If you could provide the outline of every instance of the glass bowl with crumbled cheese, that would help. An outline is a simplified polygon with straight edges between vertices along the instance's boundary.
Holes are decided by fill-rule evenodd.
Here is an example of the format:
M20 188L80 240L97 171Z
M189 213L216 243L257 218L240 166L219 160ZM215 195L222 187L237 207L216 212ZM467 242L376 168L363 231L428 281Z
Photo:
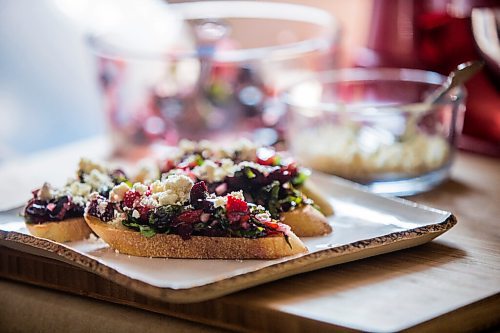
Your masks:
M370 69L356 68L324 72L292 86L283 96L288 111L287 140L290 150L300 163L322 173L336 175L363 184L376 193L399 195L410 195L431 189L447 178L453 158L456 140L461 131L464 113L466 92L463 87L454 88L436 104L419 104L446 80L445 76L429 71L405 69Z

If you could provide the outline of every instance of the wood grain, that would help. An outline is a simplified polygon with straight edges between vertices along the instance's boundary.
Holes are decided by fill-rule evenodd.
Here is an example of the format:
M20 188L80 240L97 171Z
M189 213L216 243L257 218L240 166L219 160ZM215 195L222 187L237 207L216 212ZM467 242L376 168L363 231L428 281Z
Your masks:
M243 331L282 331L293 332L351 330L374 331L466 331L484 329L500 323L500 231L498 227L500 212L500 161L461 153L454 167L452 179L434 191L414 197L410 199L456 213L460 223L438 240L418 247L303 274L267 284L210 301L191 304L171 304L139 295L85 271L58 262L0 248L0 270L3 277L67 291L221 327Z

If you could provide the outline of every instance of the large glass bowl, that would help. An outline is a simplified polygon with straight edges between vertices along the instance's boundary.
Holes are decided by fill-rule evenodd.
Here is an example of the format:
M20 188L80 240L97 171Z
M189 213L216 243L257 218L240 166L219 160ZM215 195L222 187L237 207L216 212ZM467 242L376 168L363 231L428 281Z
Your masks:
M285 109L274 101L287 83L306 77L311 73L334 67L338 32L336 21L330 14L319 9L300 5L244 1L201 1L164 5L165 18L157 17L163 13L161 7L153 16L145 15L148 24L140 25L134 17L132 29L129 24L122 24L92 35L90 42L98 61L99 74L104 94L105 108L115 153L129 157L138 157L150 153L152 148L176 144L180 138L198 139L227 140L237 136L246 136L264 143L272 143L280 139L280 122ZM168 35L170 30L161 22L173 22L169 17L182 17L184 26L169 24L178 30L182 40L175 42L163 40L162 36Z
M292 86L283 96L288 110L287 137L289 148L301 163L323 173L340 176L368 186L373 192L386 194L407 195L429 190L447 178L454 154L456 140L461 131L465 107L465 92L463 87L455 88L435 105L414 105L422 101L447 79L443 76L433 72L405 69L367 69L357 68L325 72Z

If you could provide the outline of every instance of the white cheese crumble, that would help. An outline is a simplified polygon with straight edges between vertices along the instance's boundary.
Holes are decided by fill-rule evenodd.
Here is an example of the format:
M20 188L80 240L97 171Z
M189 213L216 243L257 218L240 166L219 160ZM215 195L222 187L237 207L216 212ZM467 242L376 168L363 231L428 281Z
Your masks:
M238 164L236 169L237 171L242 170L246 167L248 167L256 170L265 175L266 175L273 171L277 169L279 169L279 167L269 166L262 165L254 162L248 161L243 161Z
M193 153L197 148L197 145L195 141L191 141L186 139L181 139L178 144L179 148L180 149L187 154Z
M107 171L105 167L86 158L81 158L79 162L79 172L83 172L84 174L88 174L93 170L97 170L103 173L106 173Z
M123 182L118 185L113 187L109 194L109 198L110 202L118 202L122 201L125 194L130 189L128 185Z
M89 174L84 174L83 179L85 183L89 184L92 188L92 189L97 191L102 188L112 188L114 184L113 183L111 177L107 174L100 171L96 169L92 169Z
M227 202L227 198L225 197L217 196L213 198L209 198L209 200L213 202L214 206L214 208L225 207Z
M233 161L229 159L223 159L220 166L216 163L211 160L205 160L203 164L192 169L193 174L199 179L206 180L211 183L223 181L227 176L233 176L235 170Z
M97 207L98 211L100 214L104 214L106 211L106 207L107 209L108 202L104 200L100 200L102 201L99 201Z
M145 185L140 183L134 183L133 185L133 189L137 192L142 195L148 190L148 186Z
M230 145L225 145L205 140L198 142L186 140L181 140L178 145L182 154L191 154L198 150L204 158L210 158L218 160L226 158L233 159L238 155L239 160L255 160L257 150L258 146L253 143L249 140L243 138L231 143Z
M92 191L92 187L88 184L76 181L69 184L69 190L73 196L88 197Z
M150 206L167 205L176 205L183 204L189 200L190 191L194 183L189 177L182 175L172 174L160 181L158 180L150 184L152 195L149 197L145 197L141 200L148 201L143 203Z
M245 200L244 195L242 190L238 191L234 191L227 195L226 197L229 196L231 196L240 200Z
M239 158L242 160L254 160L256 156L256 152L258 147L248 139L241 139L237 141L236 142L233 147L233 155L235 151L239 153Z
M256 219L263 223L266 222L271 222L271 216L267 211L263 213L260 213L256 215L255 216Z
M132 217L137 219L141 217L140 216L139 210L138 212L135 208L132 213Z
M230 196L241 200L245 200L243 193L244 192L240 190L240 191L231 192L225 196L216 196L215 194L211 194L207 199L213 203L215 208L224 207L226 206L227 202L227 197Z
M38 199L47 201L57 197L68 196L72 198L72 202L83 207L91 193L95 191L99 191L104 188L111 188L113 184L111 177L106 172L107 172L106 168L88 159L82 158L79 163L78 174L82 174L82 182L76 179L70 178L62 188L53 188L46 182L40 189L38 193Z
M146 183L150 182L154 179L160 178L159 177L160 173L160 170L158 166L151 163L152 164L144 165L140 166L134 178L133 179L137 182Z
M143 206L151 207L155 207L159 206L159 203L157 199L158 198L158 194L150 196L145 196L141 198L140 203Z

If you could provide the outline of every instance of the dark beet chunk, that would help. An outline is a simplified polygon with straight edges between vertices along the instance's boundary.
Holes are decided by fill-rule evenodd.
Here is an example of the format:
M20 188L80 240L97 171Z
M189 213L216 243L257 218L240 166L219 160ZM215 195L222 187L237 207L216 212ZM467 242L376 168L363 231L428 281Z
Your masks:
M191 224L186 223L182 223L178 225L176 229L177 232L176 232L183 240L187 240L191 238L191 235L193 231L193 225Z
M197 209L202 209L208 195L208 189L204 181L201 181L194 184L190 192L190 202L193 207Z

